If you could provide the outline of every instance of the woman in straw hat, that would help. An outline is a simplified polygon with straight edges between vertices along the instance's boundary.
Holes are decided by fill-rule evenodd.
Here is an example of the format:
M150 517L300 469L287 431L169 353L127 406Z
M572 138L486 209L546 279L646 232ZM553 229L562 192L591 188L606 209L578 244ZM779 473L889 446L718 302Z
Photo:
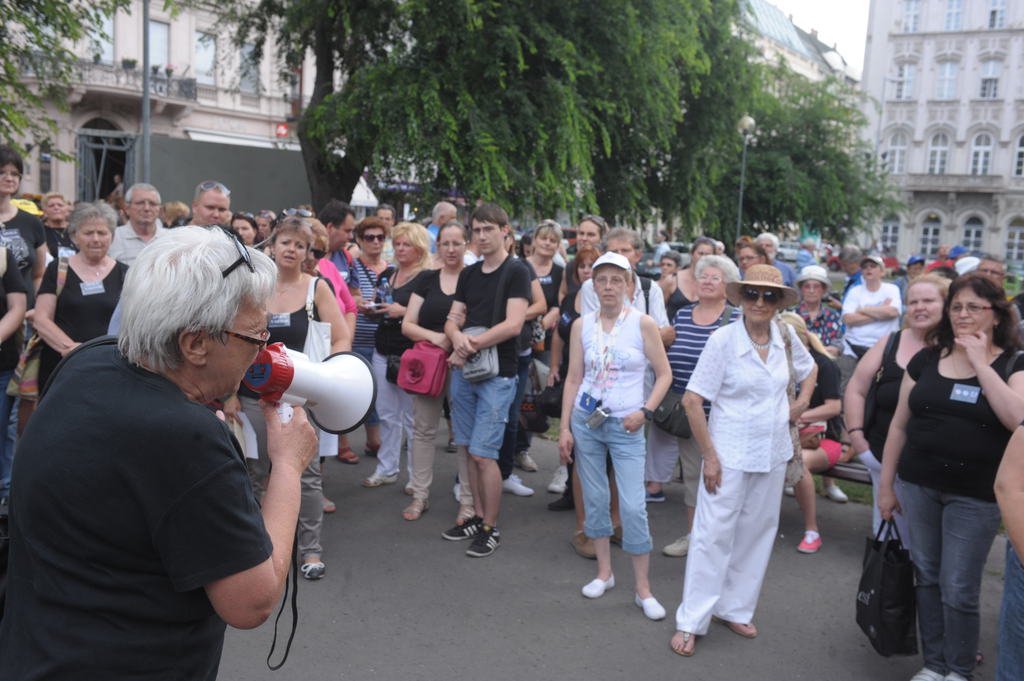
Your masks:
M792 330L775 321L776 313L796 303L796 291L784 285L780 271L769 265L749 266L742 281L729 283L725 291L730 302L743 308L743 321L719 328L709 339L689 381L683 402L694 437L701 451L703 485L699 492L681 603L676 612L676 632L670 644L673 651L684 656L693 656L697 636L706 634L712 617L740 636L753 639L758 631L751 623L776 532L787 461L793 456L790 428L806 409L818 374L814 360ZM793 376L800 382L799 398L790 403L787 388ZM705 399L712 403L709 421L703 407Z

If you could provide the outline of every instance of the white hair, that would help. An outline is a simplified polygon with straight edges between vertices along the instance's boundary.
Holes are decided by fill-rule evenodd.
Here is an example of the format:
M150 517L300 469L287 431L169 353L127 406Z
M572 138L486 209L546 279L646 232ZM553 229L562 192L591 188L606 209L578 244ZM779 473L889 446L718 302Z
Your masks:
M440 220L447 215L457 215L457 209L452 203L445 201L441 201L435 205L432 211L432 220L434 224L440 225Z
M221 229L190 226L173 229L146 246L128 272L120 299L121 317L119 348L129 362L159 372L177 368L182 362L178 336L184 331L205 331L220 339L244 306L264 306L272 295L277 277L276 266L268 257L251 248L246 248L256 272L251 272L243 262L225 277L222 273L240 258L238 242Z
M97 219L104 220L112 236L117 226L118 216L110 205L103 201L81 203L69 214L66 232L69 237L73 237L84 223Z
M777 236L771 233L767 232L763 232L756 237L755 241L761 243L766 241L770 241L773 245L775 249L778 249L780 244L779 240Z
M125 201L130 205L132 196L135 191L151 191L157 194L157 204L162 202L159 190L151 184L139 182L133 185L128 189L125 195Z
M725 256L713 254L703 256L698 260L695 271L695 277L699 278L708 267L718 269L723 275L725 284L740 281L740 274L737 266L732 260Z

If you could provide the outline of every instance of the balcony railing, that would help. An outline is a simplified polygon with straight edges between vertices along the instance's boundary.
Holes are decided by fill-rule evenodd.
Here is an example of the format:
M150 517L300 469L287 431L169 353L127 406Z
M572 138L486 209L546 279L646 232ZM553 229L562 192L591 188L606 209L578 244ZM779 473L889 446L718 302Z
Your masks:
M920 191L969 192L983 192L999 190L1005 186L1005 178L1000 175L935 174L908 174L892 176L907 190Z
M135 68L128 69L118 66L99 63L82 62L79 66L80 83L87 86L95 86L134 91L141 95L143 88L143 74L141 69ZM149 83L150 94L159 97L193 101L197 100L197 88L196 79L168 76L163 70L150 74Z

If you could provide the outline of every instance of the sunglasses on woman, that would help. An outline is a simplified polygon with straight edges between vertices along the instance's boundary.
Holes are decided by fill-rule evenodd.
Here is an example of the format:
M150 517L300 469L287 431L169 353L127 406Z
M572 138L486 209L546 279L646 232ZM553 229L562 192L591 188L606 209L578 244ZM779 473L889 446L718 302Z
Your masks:
M361 238L362 240L370 242L374 241L383 242L385 241L385 234L364 234Z
M313 216L312 212L308 210L299 208L288 208L282 211L282 215L292 217L299 216L297 217L309 218Z
M752 303L757 302L760 297L766 304L775 304L781 297L780 292L770 289L748 288L742 288L740 293L743 300Z

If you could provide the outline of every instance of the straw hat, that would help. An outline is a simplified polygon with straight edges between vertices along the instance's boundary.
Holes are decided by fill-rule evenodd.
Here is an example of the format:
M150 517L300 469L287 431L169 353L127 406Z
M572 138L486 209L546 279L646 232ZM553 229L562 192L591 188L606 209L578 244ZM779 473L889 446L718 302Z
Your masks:
M787 308L797 303L799 298L796 291L792 288L784 285L781 272L775 266L758 264L747 268L742 281L728 283L726 289L726 294L730 303L737 306L743 304L740 292L745 286L755 286L761 288L777 289L783 297L779 309Z

